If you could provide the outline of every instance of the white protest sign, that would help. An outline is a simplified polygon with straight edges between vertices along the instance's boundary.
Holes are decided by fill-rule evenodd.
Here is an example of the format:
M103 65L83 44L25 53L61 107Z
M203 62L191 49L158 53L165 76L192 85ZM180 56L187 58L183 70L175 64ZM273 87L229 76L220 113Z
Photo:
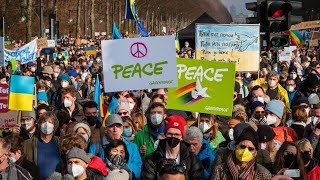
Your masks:
M20 61L22 63L20 64L25 64L31 61L33 61L37 59L37 38L36 38L27 44L17 49L13 50L5 49L5 62L11 61L9 60L13 58Z
M283 62L285 61L289 63L290 64L292 53L291 51L285 50L283 51L279 51L278 56L278 58L279 62Z
M4 54L4 38L2 37L0 37L0 66L4 66L5 57Z
M95 36L99 36L100 34L100 32L95 32Z
M259 71L260 44L260 28L259 24L230 24L226 25L216 24L196 24L196 33L195 37L196 49L196 58L203 60L209 60L221 62L232 62L236 64L236 71Z
M53 47L54 49L55 45L55 40L48 40L47 39L48 45L49 48Z
M0 128L10 128L14 127L17 121L18 113L18 111L9 111L6 113L0 113Z
M172 36L160 36L156 37L150 37L114 40L106 40L102 41L103 75L104 73L104 86L105 92L111 92L127 90L149 89L173 87L177 86L176 54L175 51L175 38Z

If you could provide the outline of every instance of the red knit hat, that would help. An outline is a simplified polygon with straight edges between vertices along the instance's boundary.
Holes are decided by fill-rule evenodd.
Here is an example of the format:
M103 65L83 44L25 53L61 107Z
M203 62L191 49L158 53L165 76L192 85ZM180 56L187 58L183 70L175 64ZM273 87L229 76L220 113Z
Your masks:
M169 116L168 118L168 122L165 128L165 134L169 128L175 128L180 130L183 138L185 131L184 126L186 125L186 121L183 117L175 115L172 116Z

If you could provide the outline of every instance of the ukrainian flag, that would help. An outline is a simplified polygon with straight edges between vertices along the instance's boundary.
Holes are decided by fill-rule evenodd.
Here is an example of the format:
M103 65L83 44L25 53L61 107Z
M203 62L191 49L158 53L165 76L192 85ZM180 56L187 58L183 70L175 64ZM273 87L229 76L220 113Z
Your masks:
M175 46L177 51L180 52L180 44L179 40L178 33L176 33L175 42Z
M12 110L31 111L32 111L33 107L34 90L34 86L35 78L33 77L26 76L12 75L11 78L10 82L9 101L9 109Z
M101 123L103 115L102 100L101 91L100 87L100 83L98 73L96 76L94 91L94 103L95 101L98 105L98 118Z
M86 55L96 55L97 51L96 53L96 47L94 46L88 46L90 47L85 47L85 51Z

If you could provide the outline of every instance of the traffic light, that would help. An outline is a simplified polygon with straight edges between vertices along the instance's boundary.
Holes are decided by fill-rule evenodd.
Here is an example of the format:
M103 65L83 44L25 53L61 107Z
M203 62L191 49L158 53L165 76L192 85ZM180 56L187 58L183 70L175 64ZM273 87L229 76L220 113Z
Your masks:
M290 1L291 7L292 5L292 10L289 15L288 18L288 24L290 28L291 26L292 25L297 24L301 22L302 22L303 18L302 15L303 11L302 13L301 10L299 14L299 10L302 9L302 2L298 1Z
M289 35L283 35L279 34L281 35L273 34L275 35L270 35L270 47L277 48L286 46L286 47L290 45L290 39Z
M290 29L289 22L288 20L289 14L292 10L293 9L291 4L290 3L286 1L276 0L268 0L267 3L267 10L268 18L270 33L276 32L280 32L285 31Z

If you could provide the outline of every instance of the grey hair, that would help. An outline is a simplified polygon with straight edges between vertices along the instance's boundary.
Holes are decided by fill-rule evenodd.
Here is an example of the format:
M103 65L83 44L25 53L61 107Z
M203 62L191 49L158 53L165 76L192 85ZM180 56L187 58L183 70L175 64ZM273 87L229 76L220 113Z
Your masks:
M1 149L2 148L3 149L7 152L9 152L11 149L11 143L8 139L2 138L0 138L0 142L2 145Z
M200 140L201 143L203 140L203 134L199 128L192 126L193 127L189 127L185 132L184 138L185 140L190 139L196 139Z

